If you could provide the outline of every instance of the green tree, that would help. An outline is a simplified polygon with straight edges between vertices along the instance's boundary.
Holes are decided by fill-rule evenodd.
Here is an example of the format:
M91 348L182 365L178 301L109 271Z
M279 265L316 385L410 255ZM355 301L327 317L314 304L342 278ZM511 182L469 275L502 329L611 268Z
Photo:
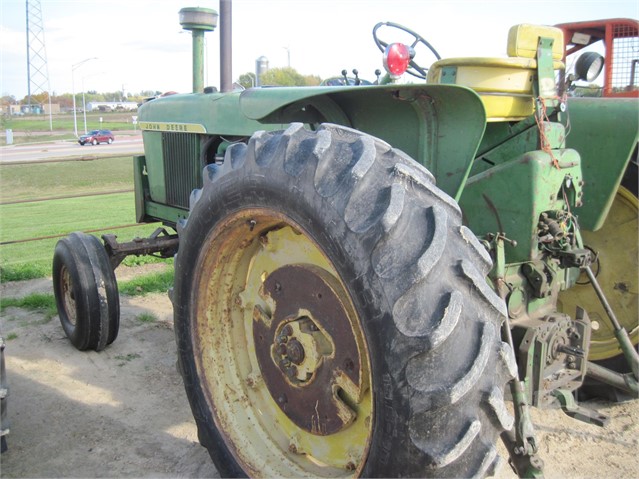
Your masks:
M255 74L251 72L247 72L247 73L242 74L239 76L238 83L244 87L245 88L250 88L255 86Z
M321 80L317 76L311 75L305 76L296 71L294 68L288 67L281 68L273 68L261 75L261 85L280 86L310 86L319 84Z
M321 77L320 77L316 75L305 75L304 77L305 85L308 86L319 86L322 81Z

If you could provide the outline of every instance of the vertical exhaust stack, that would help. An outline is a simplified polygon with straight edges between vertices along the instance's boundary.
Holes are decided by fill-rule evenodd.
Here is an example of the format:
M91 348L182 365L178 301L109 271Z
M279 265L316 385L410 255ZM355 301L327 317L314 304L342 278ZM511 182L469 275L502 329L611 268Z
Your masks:
M179 20L183 29L188 30L192 32L193 70L193 93L201 93L204 88L204 36L205 32L214 30L217 26L218 14L215 10L205 8L193 7L184 8L179 11Z
M219 0L220 16L220 88L221 92L227 92L232 91L233 87L232 74L232 0Z

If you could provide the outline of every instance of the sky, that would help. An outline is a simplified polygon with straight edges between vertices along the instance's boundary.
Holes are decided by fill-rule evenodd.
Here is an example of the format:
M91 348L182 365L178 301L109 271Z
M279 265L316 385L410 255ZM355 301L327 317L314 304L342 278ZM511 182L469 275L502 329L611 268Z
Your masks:
M233 0L233 78L255 70L255 60L266 55L272 68L290 66L305 75L313 74L325 78L339 75L342 69L357 68L363 78L374 79L374 70L382 67L382 55L374 44L371 32L376 23L386 20L402 24L418 32L434 46L442 57L471 56L505 56L508 30L513 24L530 23L551 25L566 22L620 17L639 18L639 0L535 0ZM191 37L179 25L178 12L181 8L199 6L219 10L218 0L40 0L43 21L50 90L56 94L95 90L99 92L123 91L137 93L143 90L191 92ZM26 0L0 0L0 94L23 98L27 93ZM219 31L206 34L206 62L205 85L219 86ZM417 62L427 67L434 59L424 52L418 52ZM402 40L387 29L382 39L390 42Z

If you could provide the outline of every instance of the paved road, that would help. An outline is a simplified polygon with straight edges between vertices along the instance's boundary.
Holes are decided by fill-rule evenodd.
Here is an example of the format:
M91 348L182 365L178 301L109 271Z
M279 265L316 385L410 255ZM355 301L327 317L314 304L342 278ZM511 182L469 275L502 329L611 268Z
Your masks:
M74 159L78 160L103 156L131 156L143 153L142 135L120 136L112 145L102 144L95 146L81 146L77 143L69 141L60 141L32 144L25 144L0 147L0 164L11 164L40 161L51 161L61 159Z

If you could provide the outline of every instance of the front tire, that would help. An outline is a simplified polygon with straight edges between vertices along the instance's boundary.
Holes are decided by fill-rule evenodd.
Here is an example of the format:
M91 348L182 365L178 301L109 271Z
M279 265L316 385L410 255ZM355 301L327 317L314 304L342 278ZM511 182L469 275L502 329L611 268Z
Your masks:
M515 371L513 351L498 338L505 307L484 280L492 262L472 233L461 225L461 213L455 202L435 187L432 176L414 161L379 140L346 128L326 124L313 133L294 123L286 132L256 133L247 144L232 145L221 167L210 165L204 170L204 189L194 191L189 221L181 225L173 301L177 344L183 378L202 444L206 447L222 476L302 477L369 476L467 477L492 473L497 460L495 444L501 431L513 427L503 402L503 387Z
M76 231L56 244L53 261L53 285L59 317L65 333L73 345L79 350L90 350L100 351L116 339L119 328L119 297L116 278L105 249L96 237Z

